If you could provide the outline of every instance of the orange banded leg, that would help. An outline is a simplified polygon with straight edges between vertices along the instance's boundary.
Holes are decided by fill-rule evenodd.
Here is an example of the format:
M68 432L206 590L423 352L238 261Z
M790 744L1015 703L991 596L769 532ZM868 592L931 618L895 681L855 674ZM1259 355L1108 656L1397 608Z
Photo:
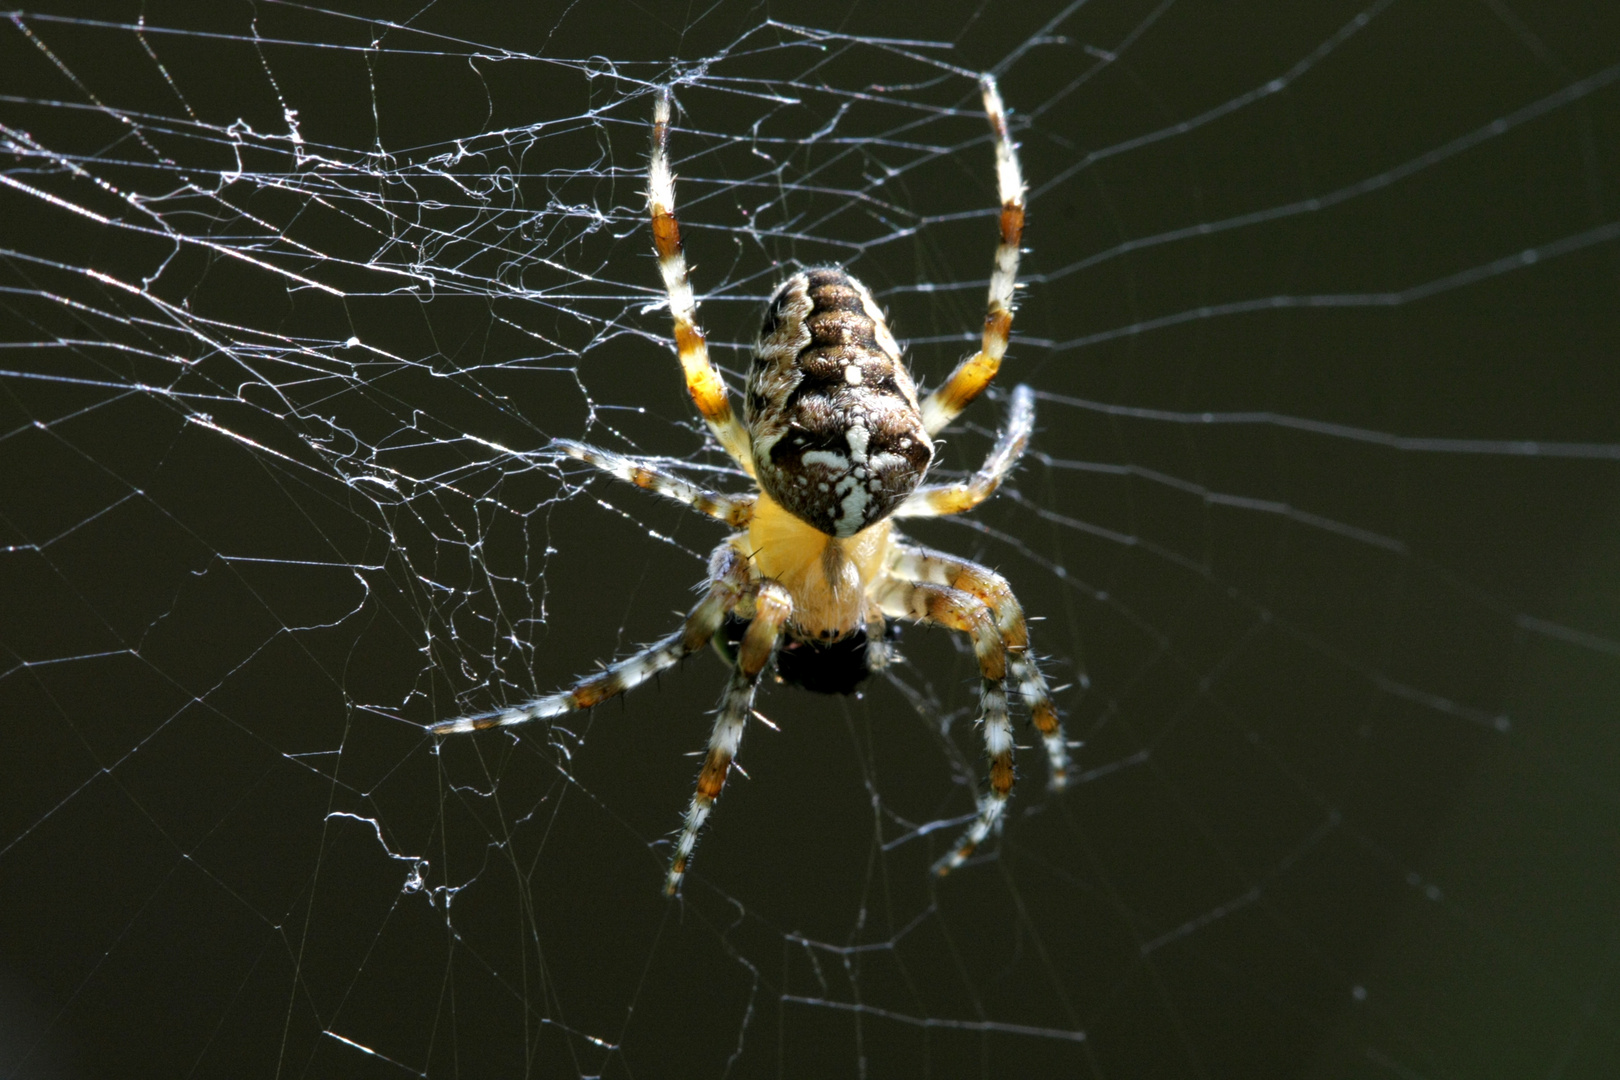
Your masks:
M1008 677L1030 712L1032 722L1042 737L1049 764L1049 789L1058 792L1067 786L1070 764L1067 739L1049 688L1030 646L1026 618L1007 580L988 568L944 553L906 543L897 543L889 565L889 573L899 579L945 585L971 594L990 608L1006 652Z
M675 217L674 179L667 156L671 108L669 91L663 88L656 97L649 176L649 208L655 247L673 318L677 352L693 403L728 454L750 475L754 473L749 434L732 409L725 383L709 357L705 337L696 319L696 307L678 225Z
M744 526L751 520L757 499L753 494L733 495L702 489L649 461L622 455L569 440L554 440L554 444L570 456L644 489L682 503L701 513L737 528Z
M724 691L702 769L666 877L665 894L672 896L678 893L698 836L722 790L742 738L761 671L770 658L792 610L791 594L780 584L768 580L761 583L754 601L755 613L739 645L731 679Z
M953 484L924 486L914 491L895 511L896 517L933 517L953 515L974 508L995 492L1026 449L1034 425L1034 393L1026 384L1014 388L1006 425L983 465L967 482Z
M982 677L981 722L989 766L989 790L979 796L979 814L952 851L934 864L933 871L941 877L960 866L999 825L1014 782L1013 739L1005 688L1007 654L993 615L984 602L964 590L927 582L911 582L893 576L878 589L878 599L887 615L946 627L971 634Z
M988 291L988 305L979 352L960 363L950 377L921 404L926 430L932 435L940 432L993 381L1007 349L1013 315L1014 293L1025 214L1024 187L1015 147L1009 135L1004 107L993 76L986 74L980 78L984 106L994 137L1000 205L1000 237Z
M579 682L570 689L543 696L516 707L435 723L427 729L434 735L460 734L520 724L589 708L624 693L704 647L745 594L749 585L748 561L737 553L729 540L715 549L709 564L709 593L690 613L679 631Z

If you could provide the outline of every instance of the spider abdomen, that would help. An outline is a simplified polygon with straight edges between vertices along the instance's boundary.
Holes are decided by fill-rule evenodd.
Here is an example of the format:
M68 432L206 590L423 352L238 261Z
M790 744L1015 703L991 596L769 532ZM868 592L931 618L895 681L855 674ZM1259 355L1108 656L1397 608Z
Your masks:
M922 419L915 387L883 315L867 287L839 268L817 268L791 276L773 294L756 344L745 409L758 481L769 496L791 513L826 534L846 539L884 518L918 486L932 460L933 446Z

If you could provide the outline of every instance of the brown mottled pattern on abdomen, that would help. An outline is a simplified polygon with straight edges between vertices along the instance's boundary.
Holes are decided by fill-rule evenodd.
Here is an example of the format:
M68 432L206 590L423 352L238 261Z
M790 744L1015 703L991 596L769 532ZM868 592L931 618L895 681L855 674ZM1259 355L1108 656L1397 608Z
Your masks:
M932 460L932 443L921 421L915 387L881 313L864 284L838 268L818 268L793 276L778 289L764 319L749 383L745 414L753 439L755 461L761 486L788 511L827 534L846 538L887 516L919 483Z

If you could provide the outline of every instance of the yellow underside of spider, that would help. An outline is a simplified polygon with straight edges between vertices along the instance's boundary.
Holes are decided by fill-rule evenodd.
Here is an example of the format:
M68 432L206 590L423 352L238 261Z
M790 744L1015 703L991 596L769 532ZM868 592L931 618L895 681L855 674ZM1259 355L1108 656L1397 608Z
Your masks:
M747 530L732 541L737 551L749 560L758 577L777 581L790 591L793 601L791 623L806 638L835 639L848 635L866 624L870 607L869 588L882 571L890 548L892 524L886 519L848 538L836 538L812 527L760 492Z

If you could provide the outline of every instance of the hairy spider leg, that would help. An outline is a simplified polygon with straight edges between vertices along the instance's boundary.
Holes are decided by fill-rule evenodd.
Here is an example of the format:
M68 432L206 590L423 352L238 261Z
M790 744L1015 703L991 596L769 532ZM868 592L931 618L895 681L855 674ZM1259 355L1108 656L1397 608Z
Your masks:
M933 872L941 877L962 864L999 824L1014 782L1013 741L1005 684L1007 668L1005 646L990 609L983 601L963 590L929 582L913 582L892 576L879 587L877 597L886 614L926 624L938 625L971 634L981 673L981 723L989 766L989 790L979 796L979 814L953 850L934 864Z
M1067 786L1070 764L1067 740L1055 703L1029 643L1027 623L1021 607L1005 578L984 566L951 555L904 542L896 542L887 572L903 581L942 585L971 594L988 608L995 622L1005 654L1008 677L1030 711L1031 721L1041 735L1048 759L1048 789L1059 792Z
M727 540L715 549L709 562L709 592L689 614L680 630L599 672L578 681L572 688L544 696L515 707L431 724L428 731L435 736L466 733L519 724L589 708L628 691L706 646L728 615L751 589L748 563Z
M886 637L887 622L880 608L874 604L867 614L865 629L867 641L866 664L867 670L874 674L884 670L895 659L895 649Z
M754 494L734 495L700 488L649 460L622 455L569 440L557 439L553 443L570 456L641 488L684 504L700 513L737 528L746 526L753 516L757 498Z
M933 517L953 515L974 508L993 494L1024 453L1033 429L1034 419L1034 394L1030 387L1022 384L1014 388L1006 425L983 465L967 482L923 486L912 493L895 511L896 517Z
M678 892L695 847L696 839L722 790L742 738L761 671L770 658L793 609L791 593L776 581L760 581L754 600L755 613L739 645L732 676L722 696L703 765L666 875L665 894L671 897Z
M668 142L672 100L666 87L656 96L649 177L649 209L655 246L673 320L677 352L693 403L727 453L751 476L754 472L750 435L733 410L724 381L710 360L704 335L696 316L696 305L675 212L674 177L668 161Z
M1024 185L1015 147L1009 135L1005 111L994 77L985 73L980 79L984 107L994 136L1000 209L1000 237L988 291L988 305L979 352L961 362L946 381L921 404L926 431L935 436L987 387L995 376L1007 349L1013 315L1014 293L1025 214Z

